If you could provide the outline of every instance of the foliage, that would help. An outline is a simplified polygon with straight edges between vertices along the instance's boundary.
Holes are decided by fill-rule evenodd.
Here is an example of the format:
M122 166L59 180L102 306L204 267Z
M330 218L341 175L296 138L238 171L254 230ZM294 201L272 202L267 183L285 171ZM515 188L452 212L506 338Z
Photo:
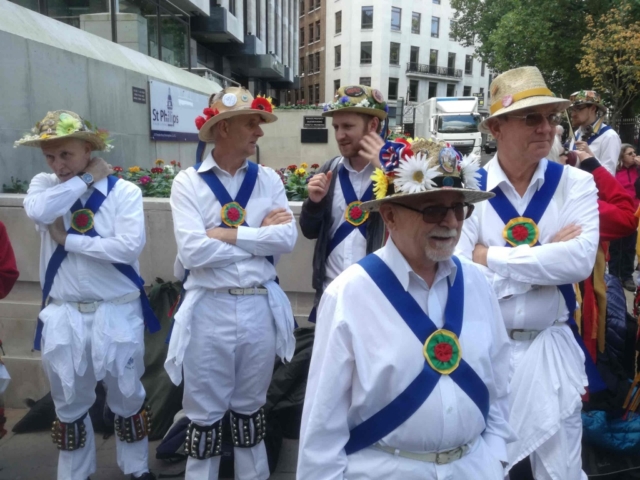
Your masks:
M293 201L302 201L308 198L308 194L307 185L310 179L316 172L317 168L319 168L319 164L312 164L310 168L307 163L301 163L300 168L296 165L290 165L286 168L282 168L276 171L280 176L283 182L288 200Z
M300 104L296 105L288 105L275 107L274 110L322 110L323 107L318 105L311 105Z
M19 179L12 176L11 178L11 182L9 185L3 184L3 193L13 193L22 194L27 193L28 187L28 182Z
M611 106L612 116L610 123L615 124L623 109L633 101L640 93L640 21L634 20L630 4L622 4L617 8L613 8L596 20L591 14L586 16L586 34L582 41L584 55L577 67L582 74L593 79L593 85L596 90L600 91Z
M180 170L181 166L180 162L173 160L167 166L163 160L159 159L155 161L155 167L150 169L143 169L137 166L131 167L126 170L118 166L114 168L114 172L118 177L136 184L142 191L143 197L153 197L168 198L171 192L171 188L173 180Z

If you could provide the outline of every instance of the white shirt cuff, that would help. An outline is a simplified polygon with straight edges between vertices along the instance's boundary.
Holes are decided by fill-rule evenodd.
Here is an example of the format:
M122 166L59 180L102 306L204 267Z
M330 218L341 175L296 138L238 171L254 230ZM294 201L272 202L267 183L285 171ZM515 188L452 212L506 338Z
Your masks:
M488 446L496 459L502 462L508 462L508 458L505 439L494 434L488 433L485 432L482 436L485 442Z
M75 176L64 183L72 190L80 195L85 192L88 188L87 184L78 176Z
M487 255L487 264L488 268L495 272L504 277L509 277L508 266L508 258L509 254L512 249L509 247L502 247L492 246L488 248Z
M252 254L255 254L255 250L258 237L258 228L247 227L243 226L239 226L238 229L236 242L236 246Z
M84 250L83 245L84 236L80 235L72 234L68 234L66 238L64 247L67 252L81 253Z

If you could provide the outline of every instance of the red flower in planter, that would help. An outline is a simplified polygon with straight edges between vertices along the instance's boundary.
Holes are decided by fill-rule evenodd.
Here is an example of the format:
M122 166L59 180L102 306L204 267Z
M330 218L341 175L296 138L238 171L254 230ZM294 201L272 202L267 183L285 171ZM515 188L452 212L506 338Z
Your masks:
M122 172L123 170L123 168L119 166L115 166L114 168L113 166L113 171L117 173Z

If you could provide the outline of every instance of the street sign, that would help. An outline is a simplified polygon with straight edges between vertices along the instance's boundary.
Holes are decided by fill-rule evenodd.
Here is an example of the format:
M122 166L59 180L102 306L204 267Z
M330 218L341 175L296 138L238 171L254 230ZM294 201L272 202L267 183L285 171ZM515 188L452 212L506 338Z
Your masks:
M321 116L303 116L303 128L310 128L319 129L326 128L326 118Z

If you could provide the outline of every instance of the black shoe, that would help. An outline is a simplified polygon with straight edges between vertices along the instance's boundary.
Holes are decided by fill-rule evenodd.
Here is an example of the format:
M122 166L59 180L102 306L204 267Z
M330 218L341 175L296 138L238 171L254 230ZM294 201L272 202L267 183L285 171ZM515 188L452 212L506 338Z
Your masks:
M631 278L623 281L623 286L627 291L634 292L636 291L636 285L633 279Z
M132 474L131 476L131 480L156 480L156 476L152 473L150 472L146 472L148 473L145 473L140 476L136 477Z

